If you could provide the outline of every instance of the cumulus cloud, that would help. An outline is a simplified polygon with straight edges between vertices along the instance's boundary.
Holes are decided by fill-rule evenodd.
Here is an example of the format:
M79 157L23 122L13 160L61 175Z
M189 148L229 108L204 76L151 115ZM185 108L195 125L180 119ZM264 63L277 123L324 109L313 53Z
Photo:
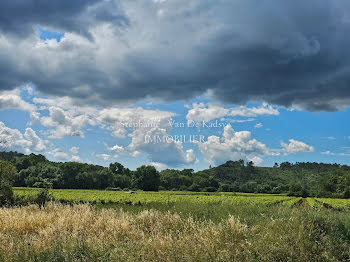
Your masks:
M232 119L222 118L221 120L233 123L243 123L255 121L257 119L252 118L244 119Z
M129 135L132 139L127 150L146 153L152 162L156 162L165 164L169 166L176 166L195 163L197 160L193 150L191 149L184 151L183 145L181 141L174 139L169 135L171 131L166 128L159 126L161 127L141 128L136 129Z
M88 124L95 125L95 123L87 114L71 115L69 111L65 111L61 108L57 107L51 107L47 110L49 110L49 116L45 117L41 117L40 121L43 126L50 127L54 128L49 130L50 134L49 138L62 138L66 136L75 136L84 137L84 132L83 134L82 128Z
M141 152L135 150L135 151L130 152L130 156L135 157L139 156L141 153Z
M289 143L287 143L281 142L281 145L286 155L287 154L294 154L308 152L314 152L314 147L306 144L306 143L292 139L289 139Z
M203 142L194 142L198 145L199 149L207 161L212 164L219 164L223 163L228 160L237 160L242 159L252 161L256 164L261 164L263 161L262 157L273 154L266 145L260 142L255 139L251 138L251 133L248 131L243 131L237 132L233 129L231 125L224 126L224 131L222 137L214 136L209 136L207 141Z
M36 152L39 152L47 150L49 145L50 145L50 142L46 140L43 140L37 136L36 132L32 129L30 128L26 128L25 132L23 137L27 140L31 142L30 149Z
M208 121L226 116L229 114L229 109L224 108L224 107L212 104L207 105L203 103L194 103L190 109L188 111L186 118L189 121L197 121L195 122L204 121Z
M263 126L263 124L261 123L256 123L258 124L254 125L254 128L259 129L257 128L262 128Z
M41 152L47 150L51 145L49 141L39 138L33 129L27 127L23 135L19 130L7 127L4 123L0 121L0 150L15 150L26 153L37 152Z
M38 121L40 117L40 115L37 111L37 107L32 103L30 103L26 101L22 98L23 94L29 95L33 95L33 90L31 87L27 86L21 86L9 91L0 91L0 110L11 109L17 109L21 110L26 111L29 113L31 120L30 124L34 123Z
M40 111L47 111L49 116L42 116L39 114L38 119L43 126L49 127L50 138L62 138L66 136L77 136L84 137L84 133L83 129L88 126L98 126L110 130L113 135L120 138L125 138L128 133L136 128L141 127L153 126L167 123L168 119L176 115L175 113L167 111L145 109L141 107L113 107L99 108L91 106L76 105L72 99L68 97L48 97L50 98L34 97L33 102Z
M108 108L104 109L99 112L97 117L98 121L103 122L108 124L114 136L124 138L129 130L140 129L138 128L145 129L151 128L153 127L166 126L170 118L176 115L175 113L167 111L157 110L151 110L139 107L135 108Z
M38 123L48 128L47 134L50 139L59 139L68 136L75 136L84 137L84 132L87 126L95 126L100 128L109 130L113 136L126 139L130 136L131 140L129 145L125 147L115 145L111 147L107 147L107 150L116 152L115 157L120 153L125 153L135 157L141 153L146 153L150 160L154 162L163 162L172 165L176 165L189 163L195 163L197 160L192 150L184 150L182 144L177 142L150 144L145 143L145 134L152 136L158 134L166 136L170 134L171 128L168 121L177 114L169 111L145 109L141 107L115 107L99 108L92 106L77 105L70 97L50 97L34 96L30 104L26 102L35 115ZM51 154L58 159L67 159L66 153L59 151L52 151ZM96 157L101 157L106 161L110 159L110 154L100 154ZM73 154L78 154L79 148L73 146L70 150ZM22 101L20 95L16 90L16 101ZM35 149L40 150L43 145L37 142ZM23 102L14 104L14 107L19 108ZM32 135L31 140L37 139L34 135L27 132L26 135Z
M259 107L254 107L240 106L228 108L218 105L211 103L206 104L204 103L194 103L187 113L186 118L189 121L193 121L197 122L202 121L210 121L214 119L226 117L237 117L235 116L244 117L255 117L263 115L279 115L279 111L271 106L266 105ZM247 121L246 119L242 121Z
M198 161L198 159L197 159L193 149L190 149L186 150L185 158L185 162L188 163L197 163Z
M162 163L156 162L151 162L150 165L154 166L156 169L160 171L166 169L167 167L168 166Z
M32 112L36 110L36 108L34 105L23 100L21 96L21 91L20 87L10 91L4 91L0 92L0 109L20 109L26 111Z
M71 152L74 154L78 154L79 150L79 147L71 147L70 149L70 153Z
M55 149L47 153L50 155L51 155L57 160L65 161L69 159L69 155L61 149L59 148L55 148Z
M241 104L248 101L265 102L271 104L317 111L321 110L334 111L350 105L349 72L350 56L348 52L350 21L350 2L343 0L327 1L311 0L281 1L272 3L255 0L240 1L212 0L139 1L117 0L62 1L54 0L49 4L43 0L29 1L2 0L0 4L0 89L10 89L29 81L35 84L43 93L72 97L86 104L98 103L105 106L115 102L126 102L148 98L158 98L166 100L188 99L203 94L210 94L215 98L229 104ZM65 33L60 43L38 39L36 29L37 25Z
M115 145L111 147L107 147L107 150L112 151L117 153L113 156L116 158L119 157L119 154L125 153L125 148L122 146L120 146L116 144L117 145Z
M120 153L125 151L124 147L118 145L114 145L113 147L108 148L108 150L113 151L119 152Z
M88 106L75 105L73 100L68 97L48 97L44 98L37 95L39 94L33 94L33 89L27 86L23 86L10 91L4 91L0 92L0 109L18 109L30 112L31 121L28 124L39 123L48 128L49 138L62 138L66 136L77 136L84 137L84 133L82 129L88 125L96 125L98 121L96 119L99 111L94 107ZM24 95L30 95L30 98L26 101L23 99ZM48 115L43 116L44 112L48 112Z
M108 154L102 153L104 154L96 154L97 157L101 158L105 161L109 161L111 158L112 157Z
M81 162L81 160L79 156L74 155L71 157L71 161L76 162Z
M146 153L151 162L155 162L165 164L171 166L175 166L195 163L197 160L192 150L185 151L181 142L175 141L175 140L163 142L151 143L144 138L149 137L153 139L155 137L168 137L171 131L171 127L169 124L169 120L177 114L168 111L144 109L139 107L137 108L108 108L101 111L98 116L98 120L107 124L113 135L120 138L125 138L127 134L131 139L130 144L125 148L116 145L107 149L111 151L116 151L120 153L125 151L130 152L130 155L135 157L141 153L141 152Z
M325 155L334 156L350 156L350 153L343 153L345 152L338 153L332 152L328 150L328 151L321 152L321 154Z

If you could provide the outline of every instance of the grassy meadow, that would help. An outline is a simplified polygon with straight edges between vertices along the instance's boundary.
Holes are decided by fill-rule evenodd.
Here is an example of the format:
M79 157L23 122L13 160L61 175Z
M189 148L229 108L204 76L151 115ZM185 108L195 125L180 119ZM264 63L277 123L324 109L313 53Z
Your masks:
M76 190L51 190L55 201L48 203L43 207L33 205L0 209L0 261L350 261L350 213L347 200L300 198L295 198L282 195L220 193L156 192L144 192L140 191L135 195L120 191ZM34 194L38 189L15 188L16 197ZM322 201L336 202L334 209L330 204L324 205Z

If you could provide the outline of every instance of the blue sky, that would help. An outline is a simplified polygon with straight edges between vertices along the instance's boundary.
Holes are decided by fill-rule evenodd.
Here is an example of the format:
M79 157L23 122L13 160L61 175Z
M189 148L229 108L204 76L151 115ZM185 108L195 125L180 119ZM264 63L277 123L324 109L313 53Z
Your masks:
M0 5L0 52L0 150L15 150L25 153L40 153L55 161L78 161L104 165L117 161L133 169L143 164L151 164L159 168L192 168L199 170L231 160L245 159L261 166L271 166L275 163L309 161L348 164L350 157L349 107L350 103L350 57L349 53L350 5L347 1L322 2L317 0L270 3L255 0L243 1L185 1L181 0L167 1L100 1L62 2L56 5L32 6L32 2L19 3L28 13L19 12L17 8L9 8L14 3L4 0ZM200 127L175 127L174 123L187 125L188 121ZM153 143L148 140L158 137L171 140ZM134 128L124 127L136 123L147 125ZM181 136L187 140L176 141L176 136Z
M38 35L40 39L45 40L56 39L57 42L60 42L61 38L64 37L64 32L59 32L50 30L42 27L38 27Z
M43 154L53 161L78 161L104 165L117 161L133 169L143 164L154 164L160 168L192 168L199 170L206 168L210 165L216 165L230 159L237 160L241 158L248 161L256 157L262 158L256 164L263 166L271 166L276 162L280 163L285 161L296 162L304 162L309 161L348 164L350 157L349 119L350 111L328 112L314 113L301 110L289 110L284 108L255 104L249 104L242 106L228 105L210 109L210 105L215 103L207 99L197 99L190 101L181 101L169 103L152 103L148 101L126 107L132 119L138 119L137 111L142 110L157 115L157 111L173 113L172 119L179 124L184 123L185 127L173 127L166 133L170 136L181 135L187 138L194 135L204 135L204 145L210 136L223 137L224 127L188 127L187 122L190 110L198 115L192 115L197 122L201 124L201 119L194 105L203 103L201 107L209 115L209 110L219 112L222 108L238 110L238 116L213 117L204 120L206 124L215 123L229 124L236 133L245 132L250 132L250 141L253 146L253 153L249 156L248 149L239 148L239 143L244 143L244 140L238 140L236 144L227 147L227 156L218 155L211 158L209 153L200 150L198 144L188 142L184 142L180 151L185 152L192 149L196 160L184 161L174 164L170 161L161 162L152 148L173 157L173 149L163 148L161 144L152 144L149 148L137 147L141 149L139 155L135 156L127 148L131 144L132 136L136 136L131 129L127 131L127 135L120 137L113 135L113 129L108 126L114 123L100 120L95 124L84 124L77 129L82 134L73 136L67 133L53 135L52 131L60 125L65 129L69 129L70 121L48 125L43 118L57 121L49 108L58 108L73 118L80 118L85 112L78 112L72 117L75 107L74 103L62 105L61 98L46 96L39 93L32 84L7 94L0 96L5 105L7 100L18 100L17 109L7 101L8 108L0 110L0 118L7 129L17 130L23 135L28 128L33 129L40 139L48 143L43 150L36 151L31 147L22 146L14 142L7 150L16 150L26 153L33 152ZM33 111L23 109L25 102L34 106L41 116L34 121ZM290 145L290 139L303 143L293 150L285 150L282 144ZM269 108L266 112L253 116L247 116L246 110L255 108L259 110ZM253 145L260 142L272 152L266 152ZM93 117L100 118L102 108L90 107L96 111ZM123 111L125 107L115 107L108 109L112 112ZM124 148L122 152L110 150L115 145ZM39 104L37 99L49 99ZM72 152L73 147L78 148L77 152ZM11 135L7 134L7 139L12 140ZM163 127L170 127L167 121ZM6 134L3 128L2 135Z

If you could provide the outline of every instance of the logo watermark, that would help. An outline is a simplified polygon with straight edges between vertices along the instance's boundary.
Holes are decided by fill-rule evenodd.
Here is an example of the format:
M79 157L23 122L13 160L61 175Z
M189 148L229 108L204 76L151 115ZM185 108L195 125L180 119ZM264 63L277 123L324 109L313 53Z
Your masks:
M202 135L155 135L149 136L151 135L145 135L145 139L144 142L148 144L167 143L193 143L198 142L202 143L205 141L205 137Z

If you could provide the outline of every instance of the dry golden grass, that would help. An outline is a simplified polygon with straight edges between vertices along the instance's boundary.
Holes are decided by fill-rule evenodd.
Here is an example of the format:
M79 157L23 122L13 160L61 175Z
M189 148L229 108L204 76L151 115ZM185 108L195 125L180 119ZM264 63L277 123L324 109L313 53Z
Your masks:
M35 205L18 208L6 208L0 209L0 242L1 260L6 261L337 261L325 250L319 250L313 241L314 233L313 228L307 228L296 218L289 218L276 220L272 219L264 224L249 227L236 218L232 216L219 223L214 223L209 220L197 221L174 214L155 211L144 211L138 214L132 214L127 212L104 209L98 211L88 205L67 206L51 203L42 209ZM319 259L315 258L316 253Z

